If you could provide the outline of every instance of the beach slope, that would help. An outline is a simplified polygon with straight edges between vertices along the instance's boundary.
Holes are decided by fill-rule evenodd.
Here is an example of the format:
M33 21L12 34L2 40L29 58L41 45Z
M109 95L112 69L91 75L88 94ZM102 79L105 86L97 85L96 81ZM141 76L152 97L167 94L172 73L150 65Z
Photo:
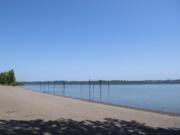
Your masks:
M127 121L135 121L140 123L144 123L146 125L151 127L174 128L180 128L180 116L171 116L163 114L156 113L138 110L126 108L107 105L89 102L80 100L57 96L41 93L35 92L18 87L4 86L0 86L0 120L24 120L26 121L31 120L35 120L40 119L45 121L63 119L69 119L79 121L87 120L96 121L102 121L107 118L120 120Z

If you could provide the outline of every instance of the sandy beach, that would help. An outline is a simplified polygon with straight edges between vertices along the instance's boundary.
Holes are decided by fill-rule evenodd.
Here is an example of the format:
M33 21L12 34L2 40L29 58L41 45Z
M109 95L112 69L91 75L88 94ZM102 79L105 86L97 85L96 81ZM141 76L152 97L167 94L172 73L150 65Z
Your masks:
M106 118L110 118L115 119L129 121L136 121L141 123L145 123L148 126L154 127L171 128L171 127L176 128L180 128L180 116L170 116L168 115L149 112L144 111L125 108L106 105L84 101L76 99L67 98L63 97L50 95L26 90L22 88L18 87L4 86L0 86L0 120L34 120L41 119L46 121L50 120L65 119L70 119L79 121L86 120L97 120L102 121Z

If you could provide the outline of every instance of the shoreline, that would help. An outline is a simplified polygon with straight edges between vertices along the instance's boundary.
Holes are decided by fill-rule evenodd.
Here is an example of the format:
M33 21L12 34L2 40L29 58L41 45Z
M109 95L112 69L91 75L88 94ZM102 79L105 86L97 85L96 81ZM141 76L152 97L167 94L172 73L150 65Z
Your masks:
M119 104L120 105L116 104L110 103L98 101L91 100L85 99L74 97L66 96L55 94L53 94L46 92L35 91L29 88L19 87L21 86L15 86L18 87L23 88L23 89L32 91L33 92L41 93L49 95L53 95L54 96L67 98L72 99L78 100L86 102L99 104L111 106L124 108L129 109L141 111L148 112L152 113L165 115L172 116L180 117L180 113L167 112L161 111L150 109L141 108L128 106Z
M83 121L87 120L94 121L103 121L108 118L121 121L130 121L128 122L135 121L141 123L154 128L158 127L167 128L180 128L180 116L165 115L161 113L157 113L135 109L119 106L103 104L104 103L91 102L80 99L76 99L43 93L25 89L20 87L0 86L0 120L5 120L9 121L14 120L26 121L37 120L39 119L45 121L52 121L62 119L69 119L77 121Z

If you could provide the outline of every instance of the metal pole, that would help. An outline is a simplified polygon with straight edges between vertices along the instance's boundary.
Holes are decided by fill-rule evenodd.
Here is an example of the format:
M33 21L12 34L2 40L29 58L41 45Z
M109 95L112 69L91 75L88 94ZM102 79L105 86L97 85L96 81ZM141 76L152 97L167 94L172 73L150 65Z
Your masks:
M110 102L110 81L108 81L108 99Z
M91 91L90 93L91 85L90 87L91 83L89 79L89 101L91 98Z
M65 96L65 92L66 86L65 88L66 83L65 85L66 82L64 80L63 85L63 96Z
M49 80L48 83L48 93L50 93L49 88Z
M102 88L101 84L102 86L102 81L101 80L99 81L100 85L100 101L102 101Z
M42 91L41 85L41 81L40 84L40 91Z
M82 99L82 82L80 82L80 96Z
M95 82L93 80L93 99L94 97L94 84Z
M44 94L46 92L46 88L45 83L44 81L43 88Z
M53 82L53 93L55 96L55 82Z

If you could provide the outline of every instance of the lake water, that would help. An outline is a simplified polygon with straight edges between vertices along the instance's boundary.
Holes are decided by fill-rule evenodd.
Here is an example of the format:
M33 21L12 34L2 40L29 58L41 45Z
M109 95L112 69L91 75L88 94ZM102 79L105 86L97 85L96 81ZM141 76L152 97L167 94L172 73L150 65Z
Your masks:
M42 92L64 96L65 96L90 100L118 105L122 105L132 107L144 109L149 109L159 111L167 112L180 113L180 84L164 84L156 85L158 84L144 85L101 85L103 86L97 85L46 85L43 84L39 85L26 85L22 87L35 91Z

